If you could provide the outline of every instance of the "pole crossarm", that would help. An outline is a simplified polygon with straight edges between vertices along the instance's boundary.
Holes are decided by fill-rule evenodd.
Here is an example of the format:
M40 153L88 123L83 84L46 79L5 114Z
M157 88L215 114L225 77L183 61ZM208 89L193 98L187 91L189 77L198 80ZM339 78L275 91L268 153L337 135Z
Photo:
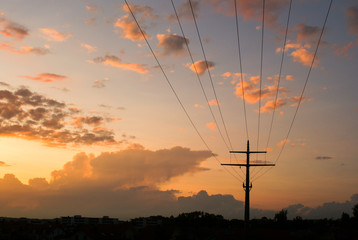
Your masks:
M267 153L267 151L228 151L231 153L243 153L247 154L250 153L248 154L255 153Z
M250 166L254 166L252 167L257 166L275 166L275 164L270 164L270 163L268 164L222 164L220 165L227 166L247 166L245 167Z
M249 140L247 142L247 150L245 151L230 151L230 153L239 153L246 154L246 163L230 164L222 164L220 165L227 166L237 166L242 167L240 166L246 167L246 180L244 184L243 182L243 187L245 191L245 235L247 236L249 228L250 210L250 197L249 193L252 188L252 183L250 183L250 167L269 166L275 166L275 164L273 163L250 163L250 154L257 153L267 153L267 151L250 151L250 147Z

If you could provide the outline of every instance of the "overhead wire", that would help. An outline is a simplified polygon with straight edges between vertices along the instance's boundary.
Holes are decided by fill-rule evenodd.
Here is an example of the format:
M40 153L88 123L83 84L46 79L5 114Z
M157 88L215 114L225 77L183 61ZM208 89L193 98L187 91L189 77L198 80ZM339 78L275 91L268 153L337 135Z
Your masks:
M274 163L277 163L280 158L281 155L287 142L288 138L290 134L295 120L299 109L302 102L303 96L308 83L309 79L317 54L321 41L326 25L330 11L332 6L333 0L330 0L329 6L326 14L324 22L322 28L315 50L306 79L302 90L300 96L296 109L294 114L289 128L283 143L280 151ZM256 177L257 178L253 180L256 180L261 177L273 168L271 167L270 167L260 175Z
M232 148L233 150L232 145L227 129L223 116L218 98L216 92L213 81L211 73L206 56L201 37L194 12L191 0L189 0L189 3L191 11L195 26L196 30L199 40L203 56L205 61L206 67L206 69L208 73L211 84L215 98L218 108L222 123L224 127L225 132L228 139L228 140L231 150Z
M261 49L260 54L261 52L260 61L260 65L259 84L259 100L258 117L258 121L257 140L257 152L259 148L260 130L261 112L261 107L262 89L262 85L263 59L264 41L264 30L265 24L264 26L265 20L265 0L263 0L262 15L261 37ZM256 156L256 161L257 159L257 154Z
M278 81L277 82L276 91L272 116L269 129L268 137L266 145L266 149L268 149L270 139L273 126L274 117L275 115L278 97L280 85L281 77L283 66L284 58L286 49L286 45L288 33L289 24L290 20L292 4L292 0L290 0L289 6L287 19L286 26L285 34L283 43L281 59L279 71ZM258 173L262 171L263 168L261 168L251 177L255 177ZM266 153L265 155L265 162L266 160Z
M127 0L124 0L125 3L137 26L141 33L143 38L145 41L160 69L165 79L176 98L181 107L188 119L194 129L205 146L211 153L212 156L220 165L221 163L214 153L212 151L198 130L192 119L186 109L179 97L168 77L163 68L156 55L147 39L146 35L143 31L129 4L128 4ZM241 181L241 179L240 179L226 168L224 167L225 170L231 175L238 180Z
M219 133L226 147L229 151L231 150L226 142L220 127L214 114L208 98L203 86L203 84L200 77L192 54L189 45L188 40L184 32L180 19L178 14L173 0L171 0L172 5L174 10L175 15L177 19L178 23L180 29L189 55L192 63L192 65L196 74L197 79L201 88L202 92L204 96L209 109L214 122L215 122L216 125ZM231 168L239 175L240 175L239 171L238 173L235 168ZM240 169L242 172L243 173L242 169L240 167ZM235 157L236 159L236 154Z
M259 95L258 114L257 134L257 141L256 148L258 152L259 150L260 130L261 116L261 107L262 89L262 85L263 67L263 63L264 43L264 39L265 19L265 0L263 0L262 9L262 17L261 30L261 34L260 61L259 81ZM256 168L255 167L252 171L252 175L255 172ZM258 154L256 154L256 162L258 159Z
M247 140L249 140L248 125L247 117L246 104L245 97L244 80L244 76L242 65L241 50L240 39L239 28L238 17L237 4L237 0L234 0L235 15L236 31L237 36L238 54L239 62L240 78L242 95L243 105L244 117L246 133Z

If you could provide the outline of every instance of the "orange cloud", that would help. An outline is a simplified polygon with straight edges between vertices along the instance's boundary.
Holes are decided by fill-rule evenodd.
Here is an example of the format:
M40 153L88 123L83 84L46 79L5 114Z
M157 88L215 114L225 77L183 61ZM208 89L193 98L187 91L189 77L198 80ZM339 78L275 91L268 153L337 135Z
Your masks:
M113 26L121 28L122 32L122 37L129 39L133 41L140 41L144 40L143 36L140 30L134 20L130 20L129 16L124 16L122 17L117 19L116 23ZM147 39L149 37L147 33L146 33L144 29L142 29L143 33Z
M289 139L286 139L282 140L278 143L277 144L278 147L281 147L285 144L290 142L290 140Z
M124 64L121 60L121 59L115 56L111 55L107 55L104 57L98 57L94 59L93 60L94 63L101 63L115 67L122 68L122 69L134 71L141 74L145 74L149 72L148 67L146 64L125 63Z
M198 104L194 104L194 107L197 108L205 109L206 108L202 105Z
M298 49L297 49L290 54L293 58L294 63L295 62L298 62L306 66L310 66L312 62L314 55L315 54L310 52L306 49L304 48L300 48ZM316 58L313 67L317 66L318 62L319 62L317 58Z
M214 62L202 60L196 62L189 67L193 72L196 72L196 70L198 74L201 75L208 69L210 70L214 68L215 66Z
M39 30L47 36L49 41L56 41L61 42L65 41L74 35L70 33L61 33L54 29L44 28L43 28Z
M215 106L213 105L218 106L218 102L214 99L211 100L207 103L211 106Z
M216 129L216 123L212 122L210 122L206 124L206 127L213 131L217 130Z
M50 73L40 73L42 74L38 74L35 76L18 76L20 77L35 81L44 82L50 82L59 81L63 80L67 78L66 76Z
M7 19L2 15L0 15L0 34L2 34L7 37L13 38L19 41L23 40L25 37L29 35L29 32L27 28L19 24Z
M286 75L285 79L289 81L293 81L294 80L294 76L292 75Z
M287 101L282 99L277 99L276 106L275 105L275 101L273 100L271 101L267 101L264 106L263 105L260 109L261 113L270 112L271 112L275 109L277 109L287 104Z
M91 53L97 51L97 48L89 44L83 43L81 43L81 46L86 49L87 49L88 53Z
M259 77L255 76L251 77L250 81L247 81L243 82L243 87L245 94L245 100L249 103L256 103L260 98L260 90L258 86L257 86L259 82ZM269 98L273 98L276 94L277 89L276 85L271 85L261 89L261 99ZM243 98L243 93L241 85L241 82L240 82L236 84L235 90L235 94L238 98L239 97ZM286 88L280 87L279 92L282 93L286 93L290 91Z
M0 167L6 167L11 166L2 161L0 161Z
M3 50L8 51L13 53L26 55L31 53L37 55L45 55L51 53L49 49L47 48L35 47L27 46L23 46L19 49L18 49L14 46L11 44L4 43L0 42L0 50Z
M68 107L65 103L37 94L24 87L12 91L4 89L0 91L0 120L1 124L0 129L0 136L13 137L31 140L39 141L49 146L64 146L68 144L75 145L88 145L95 144L99 145L110 144L119 144L127 139L125 138L121 141L116 141L114 137L114 133L110 130L98 127L103 121L110 122L118 119L104 118L100 116L82 117L80 123L94 126L92 129L78 125L75 129L69 120L76 118L76 114L81 112L77 109L72 107Z

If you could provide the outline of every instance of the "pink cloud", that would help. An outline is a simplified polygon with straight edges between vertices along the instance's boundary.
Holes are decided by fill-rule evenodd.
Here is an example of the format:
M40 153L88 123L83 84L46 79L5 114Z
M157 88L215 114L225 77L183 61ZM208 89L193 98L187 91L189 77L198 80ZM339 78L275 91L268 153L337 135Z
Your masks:
M63 80L67 78L66 76L50 73L40 73L42 74L38 74L35 76L18 76L20 77L35 81L44 82L50 82L59 81Z
M252 20L261 21L262 15L262 0L246 0L244 1L237 1L239 14L244 17L245 20ZM266 2L265 9L265 20L268 25L272 27L276 25L277 18L280 14L286 7L288 3L286 0L271 0ZM229 16L234 16L235 10L233 1L211 0L206 0L205 2L214 8L216 12Z
M206 127L211 130L214 131L216 130L216 125L217 127L216 123L212 122L210 122L206 124Z
M347 57L349 56L351 52L349 50L356 44L351 41L352 42L350 42L346 45L342 47L337 47L334 52L337 55Z
M115 67L122 68L122 69L134 71L141 74L145 74L149 72L148 67L146 64L129 63L125 63L121 61L121 59L115 56L111 55L107 55L104 57L98 57L94 59L93 60L94 63L101 63Z
M70 33L61 33L54 29L44 28L43 28L39 30L47 36L49 41L56 41L61 42L65 41L74 35Z
M81 47L85 48L86 50L87 48L88 53L91 53L97 51L97 48L89 44L83 43L81 43Z
M207 103L211 106L218 106L218 104L217 100L213 99L211 100Z

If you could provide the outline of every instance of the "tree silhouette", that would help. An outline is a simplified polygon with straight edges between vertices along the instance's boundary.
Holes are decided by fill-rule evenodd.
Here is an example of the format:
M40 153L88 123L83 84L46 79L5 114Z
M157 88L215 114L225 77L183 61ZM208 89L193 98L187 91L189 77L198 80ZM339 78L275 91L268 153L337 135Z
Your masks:
M353 212L353 217L357 219L358 219L358 204L357 204L352 208Z
M274 217L274 220L277 222L282 223L287 221L287 212L288 214L287 210L282 209L282 210L276 213Z

